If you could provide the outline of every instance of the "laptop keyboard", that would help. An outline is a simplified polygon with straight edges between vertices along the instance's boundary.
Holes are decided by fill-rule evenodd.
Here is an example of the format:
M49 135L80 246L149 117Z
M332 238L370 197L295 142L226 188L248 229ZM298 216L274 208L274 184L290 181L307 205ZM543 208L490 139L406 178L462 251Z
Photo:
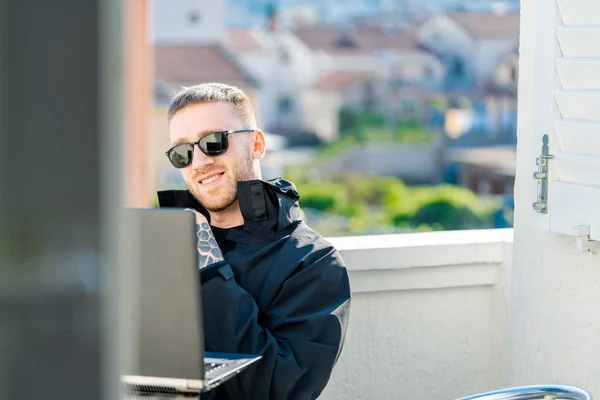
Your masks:
M225 366L227 364L221 363L205 363L204 366L204 373L206 374L217 370Z

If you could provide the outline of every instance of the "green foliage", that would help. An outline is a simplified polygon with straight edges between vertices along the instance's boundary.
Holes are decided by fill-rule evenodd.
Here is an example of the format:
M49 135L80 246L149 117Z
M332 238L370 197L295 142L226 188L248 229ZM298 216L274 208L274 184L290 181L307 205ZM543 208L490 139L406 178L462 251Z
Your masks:
M344 133L349 131L353 129L358 125L356 113L346 109L341 109L339 115L339 128L340 132Z
M301 193L300 206L334 213L336 214L345 215L349 214L349 204L348 193L341 184L333 182L320 182L313 184L297 184L298 189Z
M435 97L428 100L428 107L432 109L440 110L444 110L448 107L448 103L447 98L443 97Z
M477 213L483 212L488 206L486 202L474 193L468 189L463 187L446 184L433 186L418 186L410 188L410 195L411 201L398 204L396 204L400 213L409 213L414 214L424 205L438 201L445 201L453 205L458 208L463 207L471 208Z
M448 200L435 200L420 207L412 218L412 224L416 226L425 225L433 226L437 224L448 230L464 229L464 227L476 227L482 224L479 218L474 211L466 207L458 207Z
M365 110L363 111L354 111L346 109L341 109L339 115L339 127L340 131L343 135L349 132L355 132L364 128L383 127L385 124L385 116L380 113Z
M358 127L381 127L385 125L385 116L379 113L371 111L363 111L357 114L356 120Z
M391 130L385 127L378 127L364 128L360 133L354 133L347 135L350 136L354 136L357 142L380 143L393 142L407 144L417 144L430 142L434 137L433 132L414 125L405 123L407 124L398 124L395 130Z
M408 187L399 179L380 177L348 177L344 180L336 181L311 183L300 181L296 183L301 195L300 204L302 208L311 208L347 217L350 225L350 231L346 234L359 234L372 228L385 226L416 231L474 229L493 227L492 215L498 205L493 201L484 199L465 188L451 185Z
M435 137L434 132L423 128L415 124L409 123L398 123L393 130L382 124L364 125L357 127L344 133L337 139L319 148L317 156L317 160L324 160L343 153L355 146L367 143L390 143L415 144L423 144L430 143ZM375 116L372 121L376 121Z
M465 188L449 185L407 187L400 179L381 177L347 176L339 181L319 181L318 170L320 162L345 152L355 146L362 146L366 143L399 143L415 145L428 143L435 139L436 134L414 123L400 121L391 128L384 115L369 111L354 111L343 109L340 113L340 138L320 148L315 162L310 166L287 167L285 176L297 184L301 197L300 202L301 208L314 209L346 217L349 225L348 230L337 234L359 234L376 229L388 228L421 231L456 229L489 228L493 226L492 213L498 208L497 204L481 198ZM436 99L431 105L442 108L446 106L443 99ZM325 225L318 230L334 228Z
M343 136L336 140L328 144L321 147L318 151L317 155L318 159L327 159L338 155L343 153L347 151L355 145L360 143L359 135L353 134L348 134L350 135Z
M413 144L418 144L427 143L431 142L434 138L434 134L432 131L425 129L413 124L399 124L394 134L394 141L402 143Z
M471 109L473 108L473 104L472 100L467 97L459 97L458 102L458 104L459 108L464 109Z
M351 198L356 200L369 206L380 206L388 209L400 202L406 197L406 188L404 184L401 180L376 176L371 177L348 177L346 181L346 186L350 193Z

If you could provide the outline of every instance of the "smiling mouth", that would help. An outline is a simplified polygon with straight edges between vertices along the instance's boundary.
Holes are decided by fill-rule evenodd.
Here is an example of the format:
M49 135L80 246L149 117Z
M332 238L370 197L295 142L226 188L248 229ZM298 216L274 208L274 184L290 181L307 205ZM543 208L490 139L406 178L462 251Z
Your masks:
M220 173L216 175L213 175L212 177L205 179L199 182L203 185L207 185L212 183L218 180L224 173Z

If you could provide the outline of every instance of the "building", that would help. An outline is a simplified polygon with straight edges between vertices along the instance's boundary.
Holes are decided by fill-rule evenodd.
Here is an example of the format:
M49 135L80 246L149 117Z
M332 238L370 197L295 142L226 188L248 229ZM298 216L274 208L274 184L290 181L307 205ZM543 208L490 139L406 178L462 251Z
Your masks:
M425 47L439 56L444 62L447 67L444 88L448 90L469 92L484 89L488 84L498 66L508 56L513 54L519 42L519 14L468 13L438 14L425 22L419 29L419 40Z
M384 101L388 96L388 88L387 81L384 77L368 71L341 71L330 72L315 82L305 93L303 108L307 129L316 133L319 138L325 141L330 141L337 138L340 133L340 114L341 110L358 111L366 110L384 113L387 106Z
M485 196L492 195L513 195L516 169L516 149L512 146L494 146L492 147L460 148L448 148L445 155L445 161L451 165L456 175L456 184L468 188L474 192Z
M205 1L201 0L150 0L150 38L152 43L163 44L210 44L215 43L224 44L227 38L226 1L222 0Z
M519 42L519 14L492 13L453 13L433 16L419 27L419 42L443 60L446 67L443 87L450 99L446 116L452 118L457 115L470 121L459 131L449 133L451 137L465 143L514 144L516 139L516 90L518 71L518 55L516 50Z
M401 31L361 26L353 28L330 27L307 27L298 29L293 32L313 54L313 66L320 74L307 88L305 99L305 122L314 125L314 120L310 121L312 110L319 107L319 103L315 103L310 109L306 107L308 101L319 100L318 91L331 93L333 89L338 90L345 89L345 85L351 83L355 86L352 90L356 92L355 80L361 76L370 76L369 82L363 84L363 90L368 92L369 101L373 107L366 105L366 109L372 109L382 112L390 119L406 115L406 109L412 109L411 114L423 114L428 97L438 94L444 74L444 68L439 58L435 55L421 47L412 31ZM346 104L337 101L340 106L356 104L356 96L352 95ZM321 98L321 102L332 104L326 97ZM328 133L326 138L334 138Z
M235 57L237 61L256 81L260 87L257 101L259 105L261 125L270 132L284 134L292 139L296 135L306 133L303 119L302 100L304 91L318 76L318 70L314 68L314 54L294 35L286 31L269 31L265 29L238 29L230 31L227 45L228 49Z

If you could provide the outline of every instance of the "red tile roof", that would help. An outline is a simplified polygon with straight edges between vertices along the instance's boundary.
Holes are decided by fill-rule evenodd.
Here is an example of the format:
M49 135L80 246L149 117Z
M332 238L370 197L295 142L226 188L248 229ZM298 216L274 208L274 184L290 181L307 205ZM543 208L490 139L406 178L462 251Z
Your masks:
M332 91L337 92L348 88L354 85L364 82L371 76L371 72L361 71L334 71L328 74L327 74L315 82L311 87L313 90L328 91Z
M382 50L411 51L420 50L415 36L411 32L397 33L391 33L379 28L362 27L353 32L344 32L341 28L333 27L313 27L309 28L301 28L295 31L295 35L309 47L314 50L322 50L333 54L356 53L373 53L378 50Z
M227 45L228 49L232 51L252 51L259 52L264 50L264 49L257 37L249 30L231 30L229 33Z
M342 35L341 29L333 27L319 27L315 28L301 28L295 31L295 35L309 47L314 50L328 50L335 47L335 43Z
M519 38L520 17L518 14L510 14L502 15L478 13L453 13L448 16L467 30L472 36L477 38L488 37L512 37Z
M410 33L394 33L396 34L386 33L384 30L376 28L371 28L369 29L362 29L357 32L356 39L362 49L363 48L372 50L381 49L397 50L401 51L412 50L418 49L417 37Z
M206 82L220 82L245 87L256 87L255 82L234 59L231 55L216 45L179 45L175 46L165 45L155 46L155 80L172 84L196 84Z

